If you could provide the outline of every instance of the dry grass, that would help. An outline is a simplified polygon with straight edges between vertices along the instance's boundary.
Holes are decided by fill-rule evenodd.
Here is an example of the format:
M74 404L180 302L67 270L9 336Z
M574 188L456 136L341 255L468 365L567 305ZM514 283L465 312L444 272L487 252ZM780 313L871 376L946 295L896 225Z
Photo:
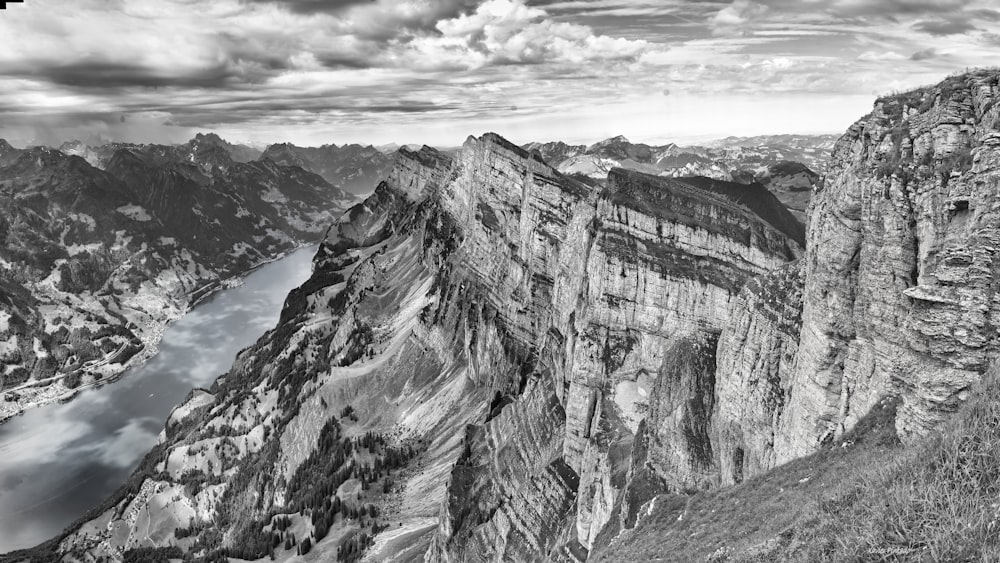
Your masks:
M641 520L635 530L625 533L609 547L595 551L594 561L710 561L714 563L857 561L1000 561L1000 383L995 375L988 375L970 400L940 434L905 448L897 443L893 429L895 402L884 401L848 435L813 455L777 468L740 485L689 497L659 496L652 514Z
M843 554L863 558L866 554L890 551L897 556L886 560L959 561L1000 560L1000 383L992 374L984 382L976 395L940 434L901 452L886 465L870 467L858 482L844 487L841 510L830 510L829 516L843 526L848 545Z

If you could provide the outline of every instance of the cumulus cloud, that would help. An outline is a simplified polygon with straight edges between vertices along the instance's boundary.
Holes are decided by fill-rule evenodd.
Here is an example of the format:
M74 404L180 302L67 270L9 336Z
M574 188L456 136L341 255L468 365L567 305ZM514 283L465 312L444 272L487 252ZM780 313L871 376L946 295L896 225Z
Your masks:
M647 42L597 35L587 26L569 23L557 23L548 18L544 10L528 6L519 0L488 0L473 13L438 22L436 27L442 33L440 38L428 38L429 42L446 48L461 46L469 48L469 61L474 65L494 63L504 64L517 63L537 64L547 62L583 63L589 61L634 59L649 47Z
M744 34L749 33L750 25L758 18L768 11L768 6L751 0L734 0L731 4L719 10L712 19L713 31L720 34L731 34L735 33Z

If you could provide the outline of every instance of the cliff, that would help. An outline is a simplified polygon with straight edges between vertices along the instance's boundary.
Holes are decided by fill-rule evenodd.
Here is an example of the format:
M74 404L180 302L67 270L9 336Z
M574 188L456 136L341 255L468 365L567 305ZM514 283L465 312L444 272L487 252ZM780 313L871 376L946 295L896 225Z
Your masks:
M1000 121L998 72L980 71L953 77L936 86L878 100L872 113L853 125L837 144L825 188L816 195L811 211L805 266L802 325L796 370L776 446L777 460L795 458L850 427L886 394L902 397L896 425L905 440L928 433L959 406L996 353L994 322L997 311L995 283L998 224L994 209L1000 172Z

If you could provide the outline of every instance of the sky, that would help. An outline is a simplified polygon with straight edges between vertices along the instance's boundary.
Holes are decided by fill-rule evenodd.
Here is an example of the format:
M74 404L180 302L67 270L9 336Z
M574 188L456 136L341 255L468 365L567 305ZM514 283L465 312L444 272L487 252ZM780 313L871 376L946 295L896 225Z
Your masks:
M494 130L516 142L545 141L589 142L621 134L637 142L683 142L737 135L788 133L839 133L867 112L878 95L937 82L968 67L996 65L1000 59L1000 0L96 0L29 0L0 11L0 134L16 146L83 141L182 142L198 132L215 132L232 141L260 144L288 142L304 145L353 142L458 145L468 136Z

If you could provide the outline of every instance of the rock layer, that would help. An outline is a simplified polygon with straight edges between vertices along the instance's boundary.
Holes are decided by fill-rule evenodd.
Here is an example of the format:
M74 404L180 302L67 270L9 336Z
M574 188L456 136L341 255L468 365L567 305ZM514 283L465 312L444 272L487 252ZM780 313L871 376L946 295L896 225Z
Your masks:
M801 336L795 373L775 445L776 462L800 456L852 425L887 393L902 396L896 427L903 438L926 434L955 409L996 352L995 321L998 310L996 293L998 236L997 189L1000 179L1000 89L997 71L980 71L950 78L937 86L878 100L872 113L853 125L837 145L825 188L814 197L808 234Z

